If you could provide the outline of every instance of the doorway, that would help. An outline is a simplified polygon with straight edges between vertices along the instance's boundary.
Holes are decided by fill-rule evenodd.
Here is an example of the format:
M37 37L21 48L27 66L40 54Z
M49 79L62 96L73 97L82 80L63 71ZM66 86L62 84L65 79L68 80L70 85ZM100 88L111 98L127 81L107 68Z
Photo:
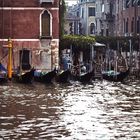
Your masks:
M19 59L20 57L20 62L19 63L22 70L27 70L31 69L30 61L30 57L31 53L30 50L26 50L22 49L24 50L20 50L20 54Z

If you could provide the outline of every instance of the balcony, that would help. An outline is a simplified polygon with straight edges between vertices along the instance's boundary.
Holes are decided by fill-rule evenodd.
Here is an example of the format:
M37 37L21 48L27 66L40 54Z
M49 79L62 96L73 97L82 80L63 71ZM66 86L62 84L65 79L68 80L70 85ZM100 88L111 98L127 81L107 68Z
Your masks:
M45 3L53 3L55 1L53 0L39 0L40 2L40 4Z

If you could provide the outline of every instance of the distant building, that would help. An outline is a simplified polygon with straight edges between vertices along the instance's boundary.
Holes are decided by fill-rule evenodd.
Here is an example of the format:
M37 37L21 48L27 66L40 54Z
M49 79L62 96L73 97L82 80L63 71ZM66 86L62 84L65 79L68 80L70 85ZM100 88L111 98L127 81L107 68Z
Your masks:
M116 14L115 23L115 35L118 36L128 36L139 35L140 33L140 0L118 0L120 1L115 1L114 5L116 5L116 11L115 16Z
M97 31L97 35L108 36L132 36L140 33L140 0L115 0L117 1L111 0L97 0L96 3L96 19Z
M115 2L117 1L111 0L97 0L96 3L96 27L97 25L96 29L97 33L96 31L96 35L107 36L114 36L115 22Z
M83 0L85 1L80 0L77 2L79 3L70 7L68 7L65 20L66 21L65 24L65 28L66 34L72 34L89 35L95 35L96 33L96 25L95 18L96 14L95 9L95 0Z
M8 43L8 38L11 38L13 42L13 62L15 67L17 67L22 64L25 69L26 69L26 65L31 65L35 67L36 68L47 69L49 70L53 68L58 65L58 61L59 39L59 0L22 0L0 0L0 47L0 57L5 65L7 64L6 48L4 48Z
M82 32L80 20L79 13L79 6L77 5L72 5L74 6L69 6L67 9L65 17L65 22L64 33L67 34L73 34L71 35L76 34L74 35L78 34L76 35L83 34L80 32Z
M96 23L95 19L96 13L96 4L95 2L97 1L93 0L80 0L78 1L79 5L79 10L80 22L82 25L81 24L82 28L82 34L87 35L95 35L96 33Z

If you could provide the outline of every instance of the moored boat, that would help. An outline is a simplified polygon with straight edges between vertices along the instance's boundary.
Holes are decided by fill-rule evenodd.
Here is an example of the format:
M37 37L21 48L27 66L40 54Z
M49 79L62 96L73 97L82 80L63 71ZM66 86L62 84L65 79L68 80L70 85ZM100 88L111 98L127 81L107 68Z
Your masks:
M14 75L14 78L17 82L22 83L31 83L33 79L35 69L33 67L31 70L27 70L22 72L20 72Z
M90 72L88 72L79 76L79 81L85 83L89 82L93 79L94 75L94 72L92 71Z
M52 80L55 78L56 74L56 69L53 70L49 72L45 73L44 73L40 71L35 71L34 74L34 80L38 82L45 83L52 83Z
M121 72L117 72L112 70L108 71L103 71L102 73L103 79L110 81L117 82L122 82L129 74L129 68L125 71Z
M111 51L107 56L106 60L105 61L105 66L103 71L102 72L102 78L106 80L116 82L120 82L124 81L124 79L128 76L130 71L130 67L128 66L128 62L126 58L124 58L124 57L121 52L120 52L116 50L117 51L113 51L109 50ZM110 58L110 55L109 54L115 55Z
M86 83L91 82L91 81L94 77L94 71L89 71L91 72L87 72L79 75L72 75L72 79L75 80L79 81L83 83Z
M91 82L91 81L94 77L94 69L90 70L85 67L87 66L81 65L82 66L76 65L78 66L74 66L72 67L71 76L72 80L79 81L83 83L87 83Z
M71 73L69 69L68 69L64 71L62 71L62 72L57 74L56 79L56 81L61 83L65 83L69 82L70 77Z

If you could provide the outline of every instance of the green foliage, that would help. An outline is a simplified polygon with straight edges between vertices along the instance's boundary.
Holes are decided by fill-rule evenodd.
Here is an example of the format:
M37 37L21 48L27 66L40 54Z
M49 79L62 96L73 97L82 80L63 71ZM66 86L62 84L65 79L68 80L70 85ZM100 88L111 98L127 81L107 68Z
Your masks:
M83 49L88 48L86 47L93 43L95 43L95 38L90 36L85 36L71 35L64 35L62 39L60 41L60 49L69 48L70 48L71 45L76 48L79 49Z
M66 11L66 9L65 0L60 0L60 4L59 7L60 5L59 10L60 10L59 13L60 24L59 25L60 34L60 38L62 38L64 34L64 24L65 20L64 19Z
M119 43L119 47L120 47L124 50L128 50L130 45L129 39L130 40L132 41L132 45L133 47L138 46L138 42L139 38L138 36L130 36L126 37L122 36L114 36L116 37L110 36L96 36L95 39L96 41L102 43L107 44L105 45L110 47L108 48L115 49L116 50L118 46L117 47L117 43Z
M129 41L131 40L131 41L133 48L137 50L139 47L139 38L138 36L128 37L122 37L124 36L120 37L121 36L114 37L96 36L94 37L90 36L86 36L70 35L64 35L60 40L60 49L70 48L71 44L72 46L72 47L79 50L83 50L89 48L90 44L92 44L96 42L94 41L105 44L107 46L112 49L116 50L119 49L119 50L121 49L125 51L129 51L130 43ZM118 45L119 43L119 47L118 49Z

